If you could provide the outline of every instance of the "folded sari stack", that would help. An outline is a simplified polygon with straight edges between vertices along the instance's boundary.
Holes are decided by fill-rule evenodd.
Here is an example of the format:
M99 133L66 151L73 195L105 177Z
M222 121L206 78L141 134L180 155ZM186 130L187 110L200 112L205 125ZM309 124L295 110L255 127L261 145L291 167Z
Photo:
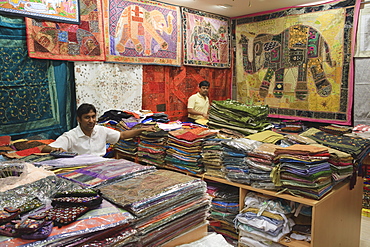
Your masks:
M238 235L233 223L234 219L239 212L239 190L235 187L223 184L212 182L207 182L207 192L212 198L210 213L208 220L210 220L209 231L213 231L224 236L227 241L234 246L237 246L238 239Z
M225 174L227 179L233 182L245 184L250 184L250 177L249 168L246 162L245 156L246 158L247 152L252 150L263 143L251 140L244 138L240 138L238 139L226 140L222 142L223 146L223 166L224 166L223 170Z
M294 225L294 221L287 217L291 210L287 201L278 199L271 199L262 195L257 194L253 192L249 192L245 198L245 206L236 217L234 222L236 227L239 231L240 235L239 243L246 246L281 246L270 242L277 242L292 230L292 226Z
M248 105L229 99L230 100L218 101L213 100L210 109L210 114L209 121L208 125L213 128L219 129L223 128L228 129L239 132L245 135L252 134L273 126L267 121L268 110L268 106L252 106Z
M203 165L200 161L202 149L203 141L208 138L216 136L217 132L201 127L198 127L189 129L191 128L186 129L184 128L172 131L170 131L167 141L167 146L165 162L166 160L166 166L176 169L188 171L194 173L203 173L204 169Z
M297 194L316 199L320 199L332 189L332 173L330 163L328 162L330 155L326 147L319 147L311 145L306 145L296 144L288 147L278 147L275 151L277 166L273 169L272 173L273 180L276 186L281 186L287 191L293 194Z
M250 176L250 180L251 186L256 188L273 190L277 189L270 176L271 171L276 164L274 160L275 158L275 151L279 146L269 143L265 143L250 151L247 152L248 155L245 159L248 166Z
M140 136L140 140L138 144L138 160L141 162L156 166L163 167L165 164L166 149L168 133L169 132L161 130L156 132L143 132Z
M105 186L100 189L104 198L125 209L135 215L137 219L133 226L137 231L137 237L139 238L141 246L158 246L166 243L176 237L200 226L206 224L206 219L210 204L210 199L206 192L207 189L205 181L175 172L164 170L159 170L152 173L146 174L120 182Z
M109 159L109 160L98 162L90 165L86 167L63 173L58 174L58 176L72 181L79 184L84 187L90 187L92 188L101 186L107 184L131 178L145 173L152 172L155 170L155 166L146 166L130 161L123 159Z
M216 138L212 138L204 140L202 148L201 157L202 157L201 161L204 166L205 172L205 174L211 176L224 178L225 176L224 172L222 171L223 167L223 149L222 142L226 139Z

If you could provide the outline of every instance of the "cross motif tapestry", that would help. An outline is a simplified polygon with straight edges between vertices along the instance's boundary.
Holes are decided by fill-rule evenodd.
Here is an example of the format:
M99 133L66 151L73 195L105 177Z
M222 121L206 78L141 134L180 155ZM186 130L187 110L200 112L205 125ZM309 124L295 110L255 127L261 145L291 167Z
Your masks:
M244 17L236 20L236 60L237 94L238 101L249 104L269 105L271 117L351 125L351 117L353 98L353 64L354 37L359 5L359 1L353 0L344 1L335 1L325 4L308 7L293 7Z
M103 31L101 0L80 0L81 10L81 20L80 24L69 24L38 20L26 18L27 32L27 43L29 56L34 58L60 60L79 61L105 61L105 51Z
M182 8L182 14L184 35L183 38L184 47L183 51L184 55L184 65L203 66L209 67L228 68L230 67L230 22L229 18L196 10L186 8Z
M133 111L140 110L142 105L142 65L129 65L112 63L94 62L75 62L76 99L77 101L77 105L84 103L92 103L97 109L97 116L101 116L105 111L112 110L128 110Z
M129 1L117 0L104 0L104 13L106 52L108 62L115 62L141 64L151 64L180 66L181 62L181 23L180 8L175 6L165 4L158 2L143 0L133 0Z
M187 121L187 101L190 96L199 91L199 82L206 80L210 81L209 96L210 101L215 100L225 100L231 98L231 69L223 69L200 67L184 66L180 67L160 66L143 66L143 92L151 92L142 94L142 109L149 110L156 112L165 112L171 121L178 120Z

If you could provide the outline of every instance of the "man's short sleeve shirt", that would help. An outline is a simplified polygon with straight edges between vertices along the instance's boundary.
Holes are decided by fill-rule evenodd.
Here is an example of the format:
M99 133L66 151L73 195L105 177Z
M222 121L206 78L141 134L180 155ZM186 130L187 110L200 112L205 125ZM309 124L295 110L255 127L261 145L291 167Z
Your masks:
M205 114L207 114L209 109L209 99L206 95L205 99L199 92L189 97L188 102L187 108L191 108L195 110L196 111L201 112ZM198 119L203 117L199 115L197 115L187 114L189 115L187 116L193 119Z
M119 141L120 136L120 132L103 126L96 125L90 137L84 134L79 125L70 131L66 132L56 139L56 141L48 145L52 147L57 148L62 148L69 152L76 152L81 155L82 154L90 154L99 156L103 156L106 152L106 144L111 143L113 144Z

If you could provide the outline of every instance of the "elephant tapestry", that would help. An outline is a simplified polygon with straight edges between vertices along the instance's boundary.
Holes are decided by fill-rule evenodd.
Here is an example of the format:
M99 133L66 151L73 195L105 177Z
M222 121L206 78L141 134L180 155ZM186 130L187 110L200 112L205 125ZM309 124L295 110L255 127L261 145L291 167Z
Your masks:
M75 24L60 23L33 19L29 18L25 18L26 22L28 54L33 58L60 60L79 61L105 61L105 51L103 31L103 25L101 1L99 0L80 0L81 10L81 21L79 25Z
M140 64L169 65L176 66L180 66L181 62L181 41L180 8L175 6L165 4L158 2L134 0L129 1L115 0L104 0L104 16L105 30L106 52L106 62L114 62Z
M351 120L353 85L352 53L354 44L353 39L357 20L358 8L354 0L346 1L336 1L325 4L308 7L290 8L246 17L236 20L236 61L237 93L238 101L249 104L269 105L270 110L270 117L351 125Z
M184 36L183 38L184 46L184 65L203 66L209 67L228 68L230 67L230 23L229 18L186 8L182 8L182 12Z

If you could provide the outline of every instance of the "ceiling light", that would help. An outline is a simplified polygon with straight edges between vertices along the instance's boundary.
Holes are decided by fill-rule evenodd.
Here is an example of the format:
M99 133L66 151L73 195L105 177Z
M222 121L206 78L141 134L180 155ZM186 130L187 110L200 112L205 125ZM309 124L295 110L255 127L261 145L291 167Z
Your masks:
M218 7L223 8L231 8L232 6L233 5L225 4L217 4Z

